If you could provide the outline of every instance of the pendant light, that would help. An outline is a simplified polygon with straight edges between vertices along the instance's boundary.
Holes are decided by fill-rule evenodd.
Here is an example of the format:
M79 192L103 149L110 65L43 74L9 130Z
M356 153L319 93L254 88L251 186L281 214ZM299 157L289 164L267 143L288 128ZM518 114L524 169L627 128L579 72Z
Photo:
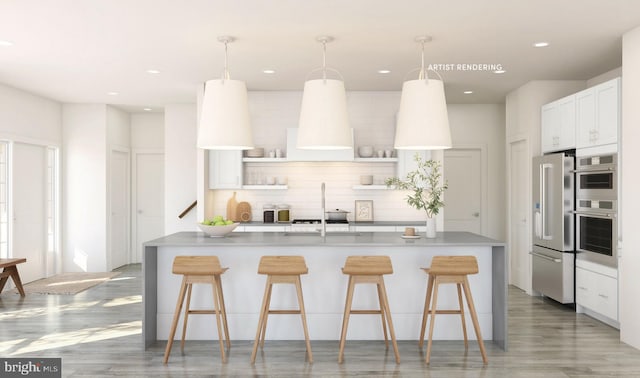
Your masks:
M221 79L210 80L206 82L200 115L197 140L198 148L214 150L245 150L253 148L253 144L248 105L247 89L244 82L230 79L228 68L227 45L234 41L234 37L222 36L217 39L224 44L225 48L224 70Z
M442 80L429 79L425 68L424 57L424 43L432 41L430 36L421 36L416 39L422 46L420 75L417 80L411 80L404 82L402 92L396 127L394 148L398 149L421 150L438 150L451 148L451 139L444 88Z
M323 54L322 79L307 80L304 86L297 141L297 149L336 150L353 148L353 140L348 118L345 89L343 80L327 79L327 74L326 59L326 44L332 41L333 37L321 36L316 39L323 45Z

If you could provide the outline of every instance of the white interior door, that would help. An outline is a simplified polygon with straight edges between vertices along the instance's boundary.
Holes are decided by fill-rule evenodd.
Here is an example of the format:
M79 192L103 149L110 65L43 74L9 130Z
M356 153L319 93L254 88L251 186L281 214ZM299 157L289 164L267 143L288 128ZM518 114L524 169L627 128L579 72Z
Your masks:
M142 262L142 244L147 241L160 237L164 235L164 154L160 153L136 153L135 197L136 209L134 214L136 227L135 228L135 245L134 262Z
M111 152L110 171L110 235L110 270L125 265L129 263L129 199L129 153L115 150Z
M444 231L467 231L482 235L482 218L483 200L485 196L482 176L483 170L482 151L478 147L468 149L452 149L444 151L444 178L448 183L448 188L445 193L444 226Z
M46 202L47 152L46 147L35 145L19 143L14 143L12 158L12 183L13 237L11 241L12 257L24 257L28 262L19 266L20 275L23 282L29 282L46 277L47 246L46 239Z
M510 279L510 283L530 293L531 289L530 266L530 258L529 254L530 244L529 240L530 230L528 219L530 200L530 174L531 160L529 156L527 140L517 140L509 144L509 184L510 202L509 221Z

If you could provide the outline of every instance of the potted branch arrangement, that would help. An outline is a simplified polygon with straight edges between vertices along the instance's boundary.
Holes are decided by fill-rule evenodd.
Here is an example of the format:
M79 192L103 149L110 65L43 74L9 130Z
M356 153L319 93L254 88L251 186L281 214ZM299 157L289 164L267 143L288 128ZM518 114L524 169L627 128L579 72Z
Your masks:
M412 192L407 194L406 201L408 204L418 210L424 210L427 216L426 223L426 238L436 238L436 228L435 217L444 206L443 197L444 192L448 187L447 182L442 182L441 166L441 162L432 159L424 160L417 153L414 158L417 164L417 168L413 171L409 172L404 180L397 177L389 178L385 180L386 187L394 187L397 189L408 190Z

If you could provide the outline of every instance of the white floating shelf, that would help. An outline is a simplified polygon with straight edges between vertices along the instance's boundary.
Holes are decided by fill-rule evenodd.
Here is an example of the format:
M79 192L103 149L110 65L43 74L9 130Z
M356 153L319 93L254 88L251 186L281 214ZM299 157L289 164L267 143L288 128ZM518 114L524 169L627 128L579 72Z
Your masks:
M276 162L280 163L281 162L286 162L288 161L286 157L278 158L255 158L245 157L241 160L244 162L268 163Z
M397 162L398 158L397 157L385 158L377 158L373 157L371 158L356 158L355 157L354 162L376 163L390 163Z
M390 188L383 184L379 185L357 185L352 187L353 190L393 190L393 187Z
M242 189L251 190L284 190L288 189L288 185L244 185L243 184Z

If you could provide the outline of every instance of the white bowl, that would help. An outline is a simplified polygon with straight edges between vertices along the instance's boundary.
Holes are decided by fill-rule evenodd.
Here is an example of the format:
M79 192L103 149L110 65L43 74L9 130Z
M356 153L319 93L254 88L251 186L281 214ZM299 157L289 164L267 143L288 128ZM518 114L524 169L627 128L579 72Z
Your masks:
M211 237L223 237L227 234L233 231L240 223L235 223L228 225L222 226L204 225L198 222L198 227L206 234Z
M374 153L373 146L360 146L358 149L358 153L359 157L365 158L369 158L373 156Z

